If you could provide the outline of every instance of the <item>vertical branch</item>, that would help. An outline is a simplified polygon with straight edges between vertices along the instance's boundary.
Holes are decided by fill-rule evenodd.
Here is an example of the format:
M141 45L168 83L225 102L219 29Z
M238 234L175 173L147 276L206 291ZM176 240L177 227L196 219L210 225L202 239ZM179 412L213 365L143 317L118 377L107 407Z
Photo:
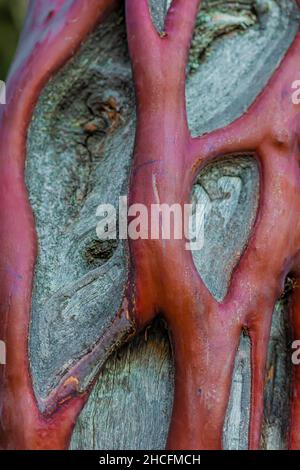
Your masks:
M186 58L188 54L193 34L196 18L201 4L201 0L173 0L166 17L165 24L165 31L172 42L176 43L177 50L180 54L184 53Z
M126 0L126 14L127 36L132 62L133 60L133 67L141 62L145 62L150 54L154 54L154 50L157 46L159 37L152 20L148 2L148 0Z
M144 37L144 33L146 34L156 32L152 20L148 0L126 0L126 12L128 32L130 37L128 37L128 43L135 39L140 39ZM132 32L135 36L135 38L131 36Z

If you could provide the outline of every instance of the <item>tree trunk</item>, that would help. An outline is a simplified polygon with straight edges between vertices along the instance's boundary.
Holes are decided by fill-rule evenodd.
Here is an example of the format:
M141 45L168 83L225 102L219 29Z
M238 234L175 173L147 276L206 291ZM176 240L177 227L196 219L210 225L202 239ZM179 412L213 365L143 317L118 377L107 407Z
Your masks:
M34 111L27 138L26 181L38 236L38 255L35 270L30 327L29 358L34 391L41 410L50 414L54 402L65 399L63 385L72 381L74 366L93 351L79 373L82 392L94 383L91 393L77 420L70 444L70 449L163 449L166 445L174 394L174 366L167 325L162 316L150 323L131 341L119 348L135 331L136 326L126 317L123 296L127 287L128 255L125 243L112 241L100 242L96 233L98 204L109 203L118 206L118 196L127 194L133 153L136 121L134 88L126 38L124 10L121 6L109 15L84 42L77 53L45 85ZM187 76L186 99L189 129L194 137L227 125L245 112L264 87L283 57L298 31L298 6L289 0L238 0L233 2L206 0L201 7L190 52ZM203 249L193 254L195 266L216 301L224 300L233 271L245 248L256 217L260 191L259 167L251 152L214 160L201 171L194 183L193 198L205 205L205 237ZM287 304L287 294L278 299L273 316L264 389L264 417L261 447L268 449L287 448L291 385L291 337ZM225 449L247 449L248 445L251 398L251 341L246 328L241 335L234 363L233 381L221 440ZM155 25L161 31L168 5L167 0L149 0ZM172 293L180 306L181 287ZM105 336L113 321L116 325L113 334ZM54 401L50 394L57 389Z

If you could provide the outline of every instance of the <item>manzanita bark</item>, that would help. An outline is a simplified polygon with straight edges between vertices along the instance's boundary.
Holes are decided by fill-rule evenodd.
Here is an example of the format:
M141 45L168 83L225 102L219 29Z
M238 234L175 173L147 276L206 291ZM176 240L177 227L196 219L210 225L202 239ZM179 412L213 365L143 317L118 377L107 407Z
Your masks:
M280 66L259 97L242 117L227 127L197 138L192 138L188 129L185 99L186 70L189 48L200 0L173 0L167 16L163 34L158 34L152 22L147 0L126 0L126 11L128 36L137 100L137 129L129 196L130 204L143 203L150 209L151 204L188 204L195 179L203 167L215 159L228 155L254 154L260 169L260 198L256 221L245 249L234 271L226 298L218 303L205 286L182 239L130 240L130 267L126 297L116 319L133 322L139 331L161 312L169 326L174 353L176 374L173 413L167 445L169 449L221 449L223 425L228 402L235 356L242 330L247 331L251 339L252 391L249 448L256 449L260 446L266 359L273 307L281 293L286 275L292 272L297 281L300 276L300 230L297 215L300 209L299 138L299 106L292 103L292 85L300 67L300 32L296 37ZM53 393L44 414L40 411L33 393L29 369L27 338L29 326L33 270L36 256L36 238L33 219L24 183L24 168L26 133L35 103L43 86L49 78L71 55L86 35L114 5L113 1L73 0L64 9L60 0L52 0L46 17L40 2L32 2L27 23L10 82L8 104L1 116L0 162L1 220L0 238L1 266L0 279L1 313L0 337L6 341L8 349L7 366L1 370L0 445L4 448L67 448L75 419L87 399L88 392L81 393L78 386L83 368L88 366L89 358L83 358ZM295 449L300 447L300 371L294 368L289 447ZM295 289L291 302L291 321L296 339L300 334L300 302L299 289Z

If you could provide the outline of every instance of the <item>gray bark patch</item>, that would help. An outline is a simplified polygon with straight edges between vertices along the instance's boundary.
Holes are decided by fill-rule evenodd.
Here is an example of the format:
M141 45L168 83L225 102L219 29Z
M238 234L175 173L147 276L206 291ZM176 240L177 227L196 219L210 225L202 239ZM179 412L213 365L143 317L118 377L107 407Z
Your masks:
M223 300L227 292L233 270L242 255L255 220L259 193L259 174L255 157L242 155L231 158L229 156L209 165L200 172L194 186L192 197L196 204L201 204L204 208L204 243L201 249L192 251L193 260L205 284L218 301Z
M274 312L270 338L265 385L264 404L264 418L262 436L262 448L269 450L287 449L288 445L290 414L292 375L292 354L291 345L292 339L291 326L289 322L288 304L287 299L277 302Z
M223 448L227 450L247 450L248 446L248 431L250 415L251 389L251 366L250 362L251 346L250 338L242 333L239 346L236 357L231 390L229 402L223 430Z
M173 384L173 368L170 359L170 348L163 326L157 321L154 326L134 340L131 344L112 356L106 364L90 397L87 405L82 412L75 429L70 449L99 449L110 450L129 449L152 450L164 448L171 415Z
M126 190L134 137L134 101L130 66L124 41L125 33L123 25L115 31L114 26L119 17L114 14L109 21L88 39L77 56L48 84L38 103L29 132L26 180L35 215L39 241L39 254L36 268L30 337L30 355L34 387L37 395L43 398L49 393L68 369L72 365L93 346L107 328L120 306L126 279L126 257L122 243L100 244L96 232L97 219L96 210L98 205L109 203L118 208L118 196ZM110 48L119 52L113 58Z

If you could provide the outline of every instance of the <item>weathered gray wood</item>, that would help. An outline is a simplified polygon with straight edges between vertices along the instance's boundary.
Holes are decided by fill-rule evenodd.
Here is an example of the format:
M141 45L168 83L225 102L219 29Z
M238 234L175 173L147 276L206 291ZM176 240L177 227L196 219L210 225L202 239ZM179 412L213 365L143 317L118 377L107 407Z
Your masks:
M148 450L163 449L166 440L171 410L173 386L173 370L170 355L169 343L162 325L157 321L154 326L148 329L146 334L142 334L128 346L117 353L108 361L90 398L87 406L82 413L72 439L71 448L76 449L80 448L123 449L137 449Z
M26 178L32 205L35 213L39 238L39 256L36 270L30 342L31 367L35 391L38 396L45 396L57 382L70 363L75 361L95 343L118 308L126 278L126 260L122 246L99 246L95 230L97 219L95 215L97 204L108 202L116 204L119 194L126 194L135 128L134 94L122 12L113 15L90 36L77 55L46 87L38 103L29 133ZM190 129L194 135L225 125L241 114L259 93L294 37L297 27L296 8L289 0L246 2L204 2L204 14L200 15L190 58L190 72L187 88L187 103ZM139 448L152 449L164 447L171 412L173 388L172 361L166 332L156 324L146 343L142 336L113 356L107 363L90 398L77 423L71 444L71 448ZM207 212L205 246L195 262L208 287L217 298L223 298L228 288L234 255L242 251L251 227L257 204L258 173L254 161L243 157L234 167L230 160L204 171L197 181L199 195L205 189L214 208ZM224 430L224 446L230 448L246 447L250 396L249 343L242 339L237 359L231 399ZM282 439L277 438L280 420L267 417L264 434L267 447L282 446ZM156 24L162 28L165 2L151 0ZM110 122L101 104L110 102L114 107L115 119ZM278 388L283 391L286 379L282 371L278 380ZM98 131L92 134L86 132L91 122L96 124ZM285 356L286 348L281 347L273 361ZM225 27L220 18L216 12L227 14ZM245 26L245 30L227 34L238 26ZM96 373L97 367L89 375Z
M289 408L291 393L292 371L292 363L291 359L292 353L291 347L292 339L291 329L289 321L287 298L281 299L276 305L274 312L270 339L267 368L266 379L264 413L264 420L262 436L262 447L269 450L286 449L288 442L290 407Z
M126 261L122 244L106 249L98 239L95 229L97 223L96 210L98 205L108 203L118 206L118 197L126 187L134 136L133 90L130 67L123 38L124 28L113 34L113 27L120 17L115 14L108 23L89 39L83 50L64 71L50 83L42 96L30 129L26 172L31 201L35 211L40 248L36 271L30 346L34 383L37 394L44 397L58 381L65 369L95 343L107 326L120 306L125 281ZM117 102L115 121L111 122L101 108L112 96ZM96 123L99 130L91 135L84 130L91 121ZM118 55L112 58L111 49L118 51Z
M250 385L251 377L251 368L250 361L251 345L249 337L243 334L242 333L239 347L237 352L230 397L224 426L223 437L223 445L225 449L232 450L246 450L248 447L248 427L250 416L250 405L251 389Z
M199 176L194 186L193 196L197 204L202 204L207 208L205 212L204 241L203 249L192 251L194 261L206 285L217 300L221 301L226 295L232 272L234 267L242 254L255 219L259 194L259 179L257 163L252 154L248 155L235 156L234 161L229 157L206 167Z

